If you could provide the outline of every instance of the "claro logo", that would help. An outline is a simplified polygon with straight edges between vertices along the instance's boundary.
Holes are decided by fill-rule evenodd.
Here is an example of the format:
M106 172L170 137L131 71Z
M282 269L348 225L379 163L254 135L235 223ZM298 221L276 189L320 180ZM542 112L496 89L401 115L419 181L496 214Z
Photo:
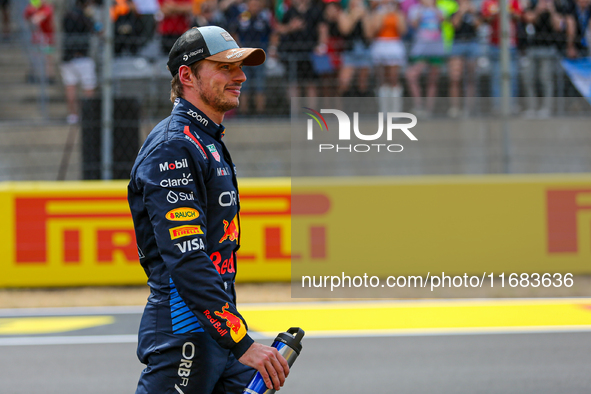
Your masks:
M362 141L376 141L383 137L385 131L387 141L392 141L394 131L401 131L410 141L417 141L416 136L409 130L417 124L417 120L416 116L410 113L396 112L388 112L385 117L386 119L386 126L384 129L384 114L379 112L377 116L378 120L378 128L376 132L365 134L360 131L359 122L359 113L354 111L352 124L349 116L343 111L336 109L321 109L320 113L310 108L305 107L303 108L311 112L305 112L312 118L307 120L307 140L314 140L314 120L322 132L325 127L328 132L328 126L326 121L322 114L332 114L336 116L338 123L338 141L351 141L352 137L352 131L355 138ZM373 143L369 144L365 143L359 144L329 144L323 143L318 145L319 152L331 151L338 152L355 152L359 153L372 152L389 152L393 153L403 151L403 146L399 144ZM400 123L398 122L404 118L411 122Z

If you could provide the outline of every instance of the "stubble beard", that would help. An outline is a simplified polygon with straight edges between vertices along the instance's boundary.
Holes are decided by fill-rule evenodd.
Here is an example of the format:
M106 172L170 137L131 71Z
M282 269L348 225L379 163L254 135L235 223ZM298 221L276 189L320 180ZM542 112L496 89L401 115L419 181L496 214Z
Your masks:
M229 111L239 106L239 99L237 98L235 103L228 100L222 95L217 95L214 91L204 89L203 84L201 79L198 79L197 83L198 85L198 90L201 100L207 105L220 113L224 113Z

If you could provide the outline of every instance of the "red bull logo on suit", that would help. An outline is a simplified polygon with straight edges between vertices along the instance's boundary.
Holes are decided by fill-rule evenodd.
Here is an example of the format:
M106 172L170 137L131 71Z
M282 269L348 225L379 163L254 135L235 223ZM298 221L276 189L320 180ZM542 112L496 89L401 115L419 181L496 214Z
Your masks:
M230 329L230 333L232 337L235 342L239 342L246 334L246 329L244 324L242 320L238 317L227 310L229 308L229 304L227 302L223 308L222 307L222 312L214 311L214 314L218 316L222 319L226 320L226 324Z
M238 215L235 215L231 222L223 220L224 228L224 233L222 237L219 242L220 243L224 242L225 240L229 240L233 242L237 242L238 240L239 234Z

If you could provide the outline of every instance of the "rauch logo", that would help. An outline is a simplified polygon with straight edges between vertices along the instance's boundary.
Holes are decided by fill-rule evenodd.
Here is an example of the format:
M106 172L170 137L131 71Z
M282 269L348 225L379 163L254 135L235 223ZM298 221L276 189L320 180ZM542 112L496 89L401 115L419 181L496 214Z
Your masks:
M328 130L328 126L326 121L322 114L332 114L337 117L338 125L338 137L339 141L349 141L352 139L351 130L356 138L363 141L375 141L381 138L384 133L384 118L386 119L386 140L391 141L395 130L401 131L409 140L414 141L418 140L410 130L412 127L416 126L417 122L416 116L410 113L396 112L388 112L385 117L382 112L378 112L378 130L372 134L364 134L359 129L359 112L353 112L353 124L351 125L350 117L343 111L335 109L321 109L319 114L319 112L307 107L302 108L311 112L304 112L312 118L307 120L307 140L314 140L314 121L317 123L321 131ZM319 152L329 151L340 152L354 152L363 153L372 151L379 152L402 152L403 146L399 144L373 143L369 144L365 143L363 144L319 144ZM407 123L393 123L402 119L407 119L411 121Z

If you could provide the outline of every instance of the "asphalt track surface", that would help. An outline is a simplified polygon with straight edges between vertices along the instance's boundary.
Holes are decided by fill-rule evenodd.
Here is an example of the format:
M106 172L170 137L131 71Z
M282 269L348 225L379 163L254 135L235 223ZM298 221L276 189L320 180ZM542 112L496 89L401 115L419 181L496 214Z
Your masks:
M433 304L401 303L348 303L312 305L269 305L246 308L245 314L260 329L254 335L268 345L271 341L266 329L275 330L273 324L266 324L263 317L275 321L285 309L292 318L298 315L298 308L313 320L304 323L312 329L304 340L304 348L281 392L285 394L320 393L550 393L591 393L591 386L591 300L568 302L526 303L534 311L524 323L521 309L514 316L520 325L511 325L507 322L493 328L490 323L476 328L464 314L453 317L455 311L476 307L490 314L500 305L437 303L435 307L445 308L454 324L442 321L438 324L421 321L415 313L417 309L437 318ZM133 393L142 367L135 355L135 339L142 308L74 308L34 310L0 310L0 394L38 393L55 394ZM383 312L386 307L394 317L401 310L417 322L416 327L390 325L389 331L379 327L384 317L365 322L366 329L360 329L358 323L348 327L327 312L341 309L346 319L353 320L369 310ZM323 329L311 310L316 310L328 315L334 327ZM510 314L511 308L524 307L524 303L502 303L498 316ZM561 310L562 316L545 316ZM469 309L470 316L478 314Z

